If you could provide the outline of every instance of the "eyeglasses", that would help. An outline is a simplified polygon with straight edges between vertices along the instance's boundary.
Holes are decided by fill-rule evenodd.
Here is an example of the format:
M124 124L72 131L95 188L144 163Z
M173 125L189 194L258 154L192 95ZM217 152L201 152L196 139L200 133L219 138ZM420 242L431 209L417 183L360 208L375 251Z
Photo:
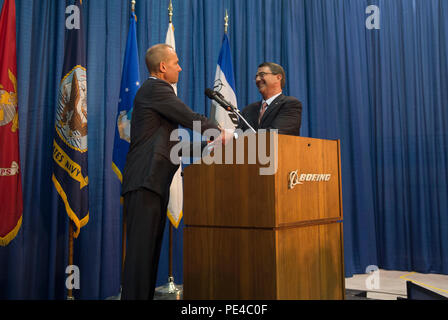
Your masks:
M256 81L257 77L260 77L262 80L265 76L265 75L269 74L273 74L275 73L260 72L255 75L255 79Z

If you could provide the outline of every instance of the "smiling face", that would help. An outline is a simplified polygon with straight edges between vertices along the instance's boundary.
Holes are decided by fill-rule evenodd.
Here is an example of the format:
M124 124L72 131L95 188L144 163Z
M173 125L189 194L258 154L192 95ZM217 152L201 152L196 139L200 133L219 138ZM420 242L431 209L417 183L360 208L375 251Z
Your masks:
M263 97L266 100L282 91L281 81L283 76L279 74L273 74L271 70L267 65L262 67L258 68L257 74L255 80L260 93Z

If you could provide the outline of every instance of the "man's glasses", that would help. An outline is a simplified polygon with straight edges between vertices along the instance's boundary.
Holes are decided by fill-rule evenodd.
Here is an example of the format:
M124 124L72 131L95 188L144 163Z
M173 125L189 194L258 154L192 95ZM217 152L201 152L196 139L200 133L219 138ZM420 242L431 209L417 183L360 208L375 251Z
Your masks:
M257 77L260 77L262 80L265 76L265 75L269 74L273 74L275 73L260 72L255 75L255 79L256 81Z

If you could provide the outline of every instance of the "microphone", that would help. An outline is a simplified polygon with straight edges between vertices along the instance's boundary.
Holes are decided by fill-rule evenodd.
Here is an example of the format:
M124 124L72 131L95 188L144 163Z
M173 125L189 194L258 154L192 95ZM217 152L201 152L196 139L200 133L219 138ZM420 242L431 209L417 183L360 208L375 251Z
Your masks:
M222 94L216 91L214 91L206 87L205 91L205 95L209 98L215 101L222 107L228 111L232 112L248 126L248 128L252 130L252 132L256 133L255 129L253 128L241 114L239 110L224 98Z
M226 101L222 94L216 91L214 91L208 88L206 88L205 91L205 95L209 98L217 102L220 106L229 111L232 111L232 109L236 111L238 109L237 108L233 106L230 102Z

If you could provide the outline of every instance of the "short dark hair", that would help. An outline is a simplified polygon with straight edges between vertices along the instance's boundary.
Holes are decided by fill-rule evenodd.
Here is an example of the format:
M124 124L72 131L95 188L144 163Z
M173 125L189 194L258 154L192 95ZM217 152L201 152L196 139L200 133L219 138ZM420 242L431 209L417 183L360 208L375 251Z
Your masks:
M148 49L146 53L145 60L148 70L150 73L154 73L159 72L160 63L166 58L167 54L167 49L169 49L170 48L174 50L172 46L165 44L161 43L163 44L157 44Z
M285 71L284 71L283 67L278 64L271 62L264 62L258 66L258 68L267 67L269 67L270 71L275 75L280 74L282 77L281 83L281 87L284 88L286 83Z

